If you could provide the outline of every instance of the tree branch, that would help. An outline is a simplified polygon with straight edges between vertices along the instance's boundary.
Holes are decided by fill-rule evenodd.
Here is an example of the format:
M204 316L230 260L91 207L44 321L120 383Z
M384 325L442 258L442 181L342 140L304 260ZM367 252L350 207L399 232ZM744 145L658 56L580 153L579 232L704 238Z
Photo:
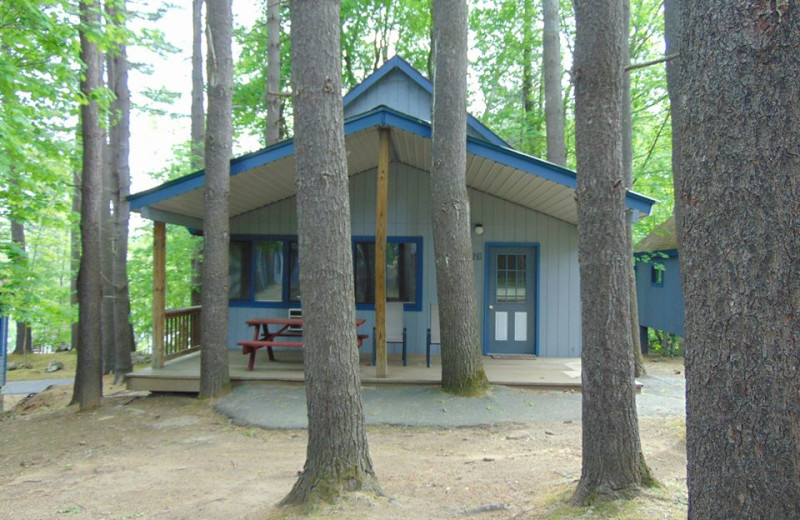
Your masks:
M634 70L666 62L680 56L680 53L674 53L657 59L637 64L633 64L625 67L624 71L628 72Z

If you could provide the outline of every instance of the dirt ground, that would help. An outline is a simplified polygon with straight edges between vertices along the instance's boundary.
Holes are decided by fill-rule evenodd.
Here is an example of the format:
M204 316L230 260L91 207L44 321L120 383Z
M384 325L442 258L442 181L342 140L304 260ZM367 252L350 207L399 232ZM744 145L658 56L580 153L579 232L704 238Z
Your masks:
M66 406L71 394L71 386L55 387L18 403L13 412L0 415L0 519L238 519L295 518L302 513L276 509L274 505L288 493L305 461L306 432L298 430L269 431L232 425L229 420L191 397L172 395L141 396L107 385L103 407L87 414ZM573 508L565 505L580 475L580 423L533 423L480 428L449 429L374 427L368 429L372 458L386 497L355 494L333 505L319 505L302 514L307 518L404 520L466 518L489 519L588 518L659 519L686 518L684 420L680 417L642 419L641 434L646 459L660 485L633 501L620 501L587 508ZM650 372L676 370L672 363L650 364Z

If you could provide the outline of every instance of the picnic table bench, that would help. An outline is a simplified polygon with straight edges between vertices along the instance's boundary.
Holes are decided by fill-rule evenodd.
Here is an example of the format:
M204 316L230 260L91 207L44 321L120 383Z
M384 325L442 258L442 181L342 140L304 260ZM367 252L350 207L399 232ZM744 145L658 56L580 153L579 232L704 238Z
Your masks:
M247 326L254 327L253 339L240 341L236 343L243 348L243 354L249 355L247 370L252 371L254 367L256 353L259 348L267 348L270 361L275 361L273 347L303 348L304 344L303 340L280 339L276 338L302 338L303 320L298 318L259 318L246 321ZM360 348L369 335L357 334L357 346ZM367 320L360 318L356 320L356 327L362 325ZM276 330L270 330L270 326L277 326Z

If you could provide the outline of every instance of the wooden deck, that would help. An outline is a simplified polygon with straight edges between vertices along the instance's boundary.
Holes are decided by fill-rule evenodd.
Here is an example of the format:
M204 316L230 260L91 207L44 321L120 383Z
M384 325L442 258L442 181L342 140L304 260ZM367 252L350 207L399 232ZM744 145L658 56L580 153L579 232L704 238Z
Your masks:
M496 359L486 355L483 359L487 376L492 385L520 386L540 389L571 390L580 391L581 385L580 358ZM199 389L200 353L193 353L183 357L169 361L160 369L147 368L135 371L128 375L127 384L129 389L162 392L179 392L196 393ZM232 384L255 381L304 382L302 351L276 351L276 361L270 362L266 352L259 352L253 372L246 370L248 356L242 354L240 350L231 350L229 354L229 365ZM439 356L433 356L430 368L426 367L424 355L408 355L408 366L403 367L399 355L389 355L389 377L382 378L376 377L376 369L369 364L369 355L362 355L360 369L362 384L412 384L435 385L441 383L441 368Z

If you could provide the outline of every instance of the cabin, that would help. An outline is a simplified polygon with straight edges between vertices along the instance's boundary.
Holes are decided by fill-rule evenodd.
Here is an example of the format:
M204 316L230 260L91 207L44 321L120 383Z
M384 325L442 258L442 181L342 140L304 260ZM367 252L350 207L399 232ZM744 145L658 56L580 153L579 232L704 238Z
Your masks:
M649 328L684 337L684 300L680 274L680 269L675 222L673 215L636 244L634 250L638 309L640 332L643 348L646 348Z
M467 155L467 182L471 208L471 237L483 355L567 358L581 356L581 330L575 171L518 152L470 114L468 118ZM401 303L409 355L424 355L437 302L430 210L429 167L431 160L431 82L400 57L393 58L344 96L344 125L350 185L353 266L357 315L367 321L360 330L371 332L375 324L374 286L376 218L376 176L380 135L389 135L389 165L386 285L386 302ZM249 334L244 322L259 317L286 317L290 309L303 308L299 288L293 146L291 138L254 153L232 159L230 190L230 280L228 341L232 349ZM130 197L131 209L156 222L178 224L203 233L203 170ZM655 200L629 191L626 202L635 217L649 214ZM400 354L401 344L389 344L389 354ZM438 355L438 345L432 345L432 355Z

